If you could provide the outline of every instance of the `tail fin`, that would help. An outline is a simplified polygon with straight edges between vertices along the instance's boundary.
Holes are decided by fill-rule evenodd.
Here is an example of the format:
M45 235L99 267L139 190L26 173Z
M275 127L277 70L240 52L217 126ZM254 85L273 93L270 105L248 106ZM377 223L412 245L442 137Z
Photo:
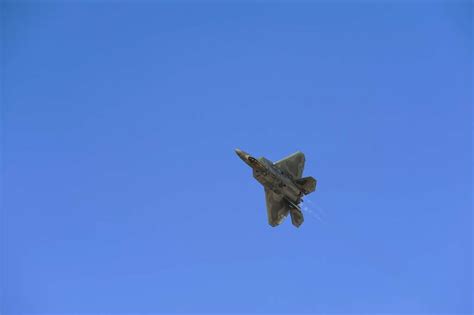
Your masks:
M296 184L303 190L304 194L308 194L314 192L316 188L316 186L317 180L310 176L309 177L305 177L295 180Z

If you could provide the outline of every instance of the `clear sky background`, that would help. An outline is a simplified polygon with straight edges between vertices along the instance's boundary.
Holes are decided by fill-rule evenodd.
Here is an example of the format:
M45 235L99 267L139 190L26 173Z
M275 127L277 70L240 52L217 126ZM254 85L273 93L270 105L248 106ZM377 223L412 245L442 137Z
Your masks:
M255 313L472 313L472 107L472 7L469 1L318 2L235 2L225 5L214 2L73 2L2 2L2 159L1 262L2 314L29 313ZM295 229L288 220L274 229L267 222L263 188L252 178L250 169L233 153L236 147L275 161L299 149L306 154L305 174L318 178L318 190L308 198L310 211L301 229Z

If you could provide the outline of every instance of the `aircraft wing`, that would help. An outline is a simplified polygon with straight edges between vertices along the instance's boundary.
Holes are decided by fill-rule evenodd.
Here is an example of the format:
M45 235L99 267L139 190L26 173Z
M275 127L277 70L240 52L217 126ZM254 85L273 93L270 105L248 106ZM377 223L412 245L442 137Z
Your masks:
M288 214L290 209L288 204L282 197L271 190L265 187L266 204L267 210L268 221L271 226L276 226L280 224Z
M275 166L293 176L295 178L293 179L298 179L302 177L304 167L305 163L305 157L303 153L299 151L274 163Z

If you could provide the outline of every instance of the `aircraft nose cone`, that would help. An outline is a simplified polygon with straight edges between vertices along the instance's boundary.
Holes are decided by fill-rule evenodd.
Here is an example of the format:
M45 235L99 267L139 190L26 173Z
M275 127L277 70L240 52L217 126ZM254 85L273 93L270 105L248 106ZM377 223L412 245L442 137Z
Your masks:
M262 165L256 159L246 152L243 151L239 149L236 149L235 151L238 156L248 165L253 168L256 167L262 167Z
M235 149L236 154L241 158L244 159L245 157L245 153L241 150L237 148L238 149Z
M239 149L235 149L236 154L244 161L247 163L247 160L250 155L247 153Z

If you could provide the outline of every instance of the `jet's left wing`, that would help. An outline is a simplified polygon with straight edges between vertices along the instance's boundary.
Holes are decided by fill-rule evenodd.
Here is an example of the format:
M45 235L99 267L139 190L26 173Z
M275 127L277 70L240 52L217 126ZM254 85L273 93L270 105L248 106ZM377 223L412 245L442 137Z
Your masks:
M291 175L294 179L298 179L302 177L304 167L305 163L305 157L303 153L299 151L281 160L274 163L275 166Z
M289 207L288 202L283 199L283 197L269 189L265 188L266 203L268 220L269 224L273 227L279 225L283 221L290 211Z

